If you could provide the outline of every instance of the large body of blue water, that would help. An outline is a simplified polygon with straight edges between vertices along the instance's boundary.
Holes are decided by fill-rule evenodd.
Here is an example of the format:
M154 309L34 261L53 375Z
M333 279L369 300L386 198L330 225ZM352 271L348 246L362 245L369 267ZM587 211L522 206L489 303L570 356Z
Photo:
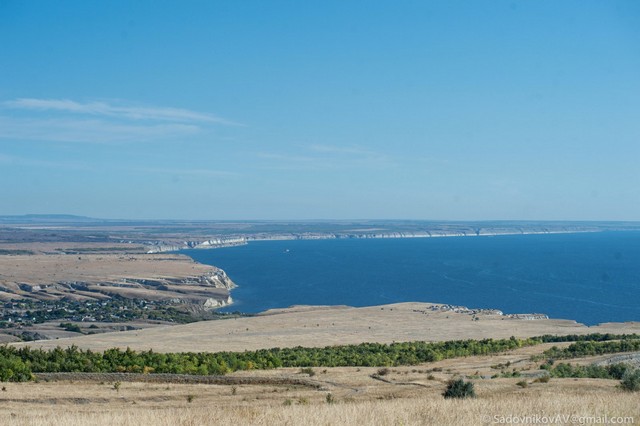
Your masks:
M409 301L444 303L479 308L495 308L507 313L544 313L553 318L573 319L589 325L603 322L640 321L640 232L602 232L600 233L399 239L262 241L243 246L212 250L187 250L183 252L200 262L220 267L240 286L231 292L235 303L226 310L252 313L268 309L302 304L366 306Z

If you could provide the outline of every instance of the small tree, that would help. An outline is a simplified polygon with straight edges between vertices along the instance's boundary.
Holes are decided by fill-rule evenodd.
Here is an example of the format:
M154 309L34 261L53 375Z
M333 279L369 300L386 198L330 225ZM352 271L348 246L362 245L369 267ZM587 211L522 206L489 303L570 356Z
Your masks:
M444 393L443 394L444 398L472 398L476 396L475 393L474 386L472 382L466 382L462 379L455 380L450 380Z
M0 381L5 382L7 381L12 382L24 382L32 380L34 377L31 370L31 367L23 362L19 357L8 357L6 358L0 358Z

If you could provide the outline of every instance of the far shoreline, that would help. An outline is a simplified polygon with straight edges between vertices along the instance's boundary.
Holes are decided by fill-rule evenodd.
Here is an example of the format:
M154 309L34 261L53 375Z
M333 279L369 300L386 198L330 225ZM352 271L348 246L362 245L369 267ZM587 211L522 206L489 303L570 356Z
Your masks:
M471 237L492 237L526 235L546 235L612 232L630 232L630 230L586 229L584 230L554 230L507 232L487 232L471 233L449 232L393 232L373 234L310 233L294 234L278 234L267 236L236 236L229 238L218 238L201 241L186 241L183 246L169 245L158 245L148 249L147 254L152 254L168 252L179 252L192 249L205 250L234 247L246 245L251 242L274 241L319 240L350 240L373 239L399 239L432 238Z
M273 238L249 239L246 244L252 242L271 241L269 242L288 241L323 240L396 239L432 238L464 236L478 236L483 237L497 236L542 235L591 234L617 231L595 230L574 231L565 231L529 232L470 235L449 234L445 235L431 235L427 236L417 235L408 236L397 233L390 234L384 237L350 238L331 236L325 236L321 238L308 237L304 238L289 236L280 236ZM242 308L243 303L238 304L235 300L231 299L232 303L221 307L217 311L222 313L241 312L255 315L270 309L286 309L291 306L299 305L310 306L325 305L329 306L340 305L347 305L360 308L388 303L403 303L424 300L420 297L409 299L401 298L397 299L390 298L370 303L359 304L352 301L338 300L335 304L331 302L327 304L321 303L315 303L311 300L297 301L290 303L286 301L281 305L276 304L259 309L250 310L245 312ZM575 320L593 327L599 324L639 321L635 318L627 319L610 318L599 318L589 320L581 318ZM436 303L472 306L474 304L468 300L460 300L439 298L435 299L431 298L430 302L440 301ZM527 315L531 314L531 310L521 309L507 308L507 313L516 315L518 314ZM551 319L575 318L571 314L564 315L556 312L551 314ZM483 303L479 305L487 309L494 308L501 305L497 303L493 305ZM194 252L178 251L198 262L193 256ZM541 312L545 314L549 313L539 307L532 309L536 313ZM620 230L619 233L626 233L626 230ZM215 265L214 261L205 264ZM234 290L231 295L237 297ZM189 250L197 250L195 247Z

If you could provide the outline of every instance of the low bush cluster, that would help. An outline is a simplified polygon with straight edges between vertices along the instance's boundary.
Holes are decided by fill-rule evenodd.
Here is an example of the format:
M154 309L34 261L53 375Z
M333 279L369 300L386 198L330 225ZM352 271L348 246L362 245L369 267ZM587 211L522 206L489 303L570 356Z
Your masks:
M450 380L445 391L443 394L444 398L457 398L461 399L468 398L472 398L476 396L473 383L465 381L462 379Z
M636 369L633 371L629 371L625 373L621 381L621 385L622 389L633 392L637 392L640 391L640 369Z

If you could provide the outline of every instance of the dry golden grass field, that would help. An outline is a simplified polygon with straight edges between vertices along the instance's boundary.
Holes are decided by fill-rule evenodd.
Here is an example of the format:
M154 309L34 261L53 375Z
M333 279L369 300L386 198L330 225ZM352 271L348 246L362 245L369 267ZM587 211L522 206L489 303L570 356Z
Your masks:
M247 377L305 379L317 387L265 384L220 385L130 382L109 376L106 380L86 381L81 374L70 380L29 383L8 383L0 394L0 424L15 425L337 425L477 425L502 424L597 424L614 419L623 424L640 421L640 394L622 391L615 380L591 379L552 379L546 383L537 382L541 361L532 361L531 357L555 345L550 343L492 355L450 359L420 365L390 368L380 377L380 368L313 368L313 376L296 368L235 372L231 376L241 378ZM462 400L446 400L441 396L448 380L465 376L475 384L477 398ZM496 378L497 373L520 372L520 377ZM584 364L605 358L601 356L571 361ZM170 350L171 346L164 341L155 348ZM277 317L282 314L253 318L254 321ZM391 313L404 306L384 307ZM191 335L193 342L201 341L201 335ZM174 352L183 349L178 341L173 347ZM125 333L112 333L113 342ZM233 323L229 320L209 322L213 324ZM164 331L178 330L184 326L174 326ZM323 311L344 311L340 309L319 309ZM519 321L531 325L539 321ZM569 330L583 329L574 325ZM631 329L616 329L627 333ZM561 347L570 343L555 343ZM300 343L291 339L290 345Z
M264 378L264 384L213 384L142 382L72 376L59 381L42 378L33 383L0 383L0 425L331 425L446 425L535 424L599 424L614 419L619 425L640 423L640 394L622 391L615 380L581 379L551 379L548 383L536 382L540 363L530 359L553 345L545 344L494 355L451 359L416 366L392 367L380 377L378 368L313 368L313 375L292 368L232 373L235 378ZM149 328L138 330L14 344L45 348L71 346L100 351L114 347L163 352L238 351L291 346L316 347L367 342L433 341L536 336L546 334L640 333L640 323L610 324L588 327L569 320L524 320L488 313L442 311L427 303L405 303L362 308L342 307L298 307L269 311L257 316ZM181 256L162 254L114 253L70 255L49 254L0 256L0 283L9 290L5 293L34 297L33 291L25 290L19 284L39 285L53 284L42 293L43 298L67 296L96 298L106 283L117 284L140 280L176 280L210 274L214 269ZM448 381L459 376L472 379L478 396L474 399L446 400L441 396ZM133 282L134 287L113 287L113 292L134 297L139 290L148 298L167 296ZM81 281L97 288L90 294L56 288L56 282ZM315 385L307 386L268 383L270 379L302 379ZM492 378L496 374L516 369L522 377ZM55 247L42 244L36 253L55 252ZM576 363L589 363L606 357L579 359ZM206 289L214 295L227 289ZM17 245L12 249L26 249Z
M193 303L201 302L209 298L225 300L229 297L229 291L220 280L215 280L216 274L225 274L217 268L198 263L186 256L171 254L82 254L73 255L67 254L41 254L0 256L0 300L5 301L20 299L51 300L64 298L75 300L101 300L116 296L149 300L193 299ZM229 279L229 287L233 286Z
M585 379L552 379L547 383L538 383L533 380L538 367L529 357L551 345L521 349L501 355L453 359L411 367L394 367L380 380L374 377L378 368L314 368L315 375L302 374L299 369L283 369L237 373L233 376L305 378L320 385L318 389L285 385L219 385L122 382L118 385L110 381L71 381L5 384L0 396L0 424L7 425L262 425L466 425L516 424L512 417L529 416L530 422L548 416L557 424L577 424L581 420L596 425L598 420L624 417L629 425L631 420L640 421L640 395L622 391L613 380ZM445 400L441 395L449 378L473 374L477 398L462 400ZM491 367L508 361L524 375L518 378L488 378L498 370ZM516 384L523 381L528 384L524 388Z
M569 320L519 320L497 315L483 314L474 315L449 311L431 311L432 303L401 303L381 306L358 308L336 306L332 307L297 307L269 311L259 316L201 322L116 333L109 333L16 344L43 348L66 347L74 344L83 349L102 350L117 347L162 352L239 351L291 346L320 347L339 344L356 344L364 342L390 343L396 341L436 341L466 339L528 337L546 334L629 333L640 333L640 323L613 323L590 327Z
M198 263L186 256L171 254L83 254L73 255L61 254L0 256L0 284L13 287L17 283L22 283L45 286L59 282L82 282L90 284L103 283L124 283L127 279L134 280L144 280L181 279L202 276L215 271L214 267Z

